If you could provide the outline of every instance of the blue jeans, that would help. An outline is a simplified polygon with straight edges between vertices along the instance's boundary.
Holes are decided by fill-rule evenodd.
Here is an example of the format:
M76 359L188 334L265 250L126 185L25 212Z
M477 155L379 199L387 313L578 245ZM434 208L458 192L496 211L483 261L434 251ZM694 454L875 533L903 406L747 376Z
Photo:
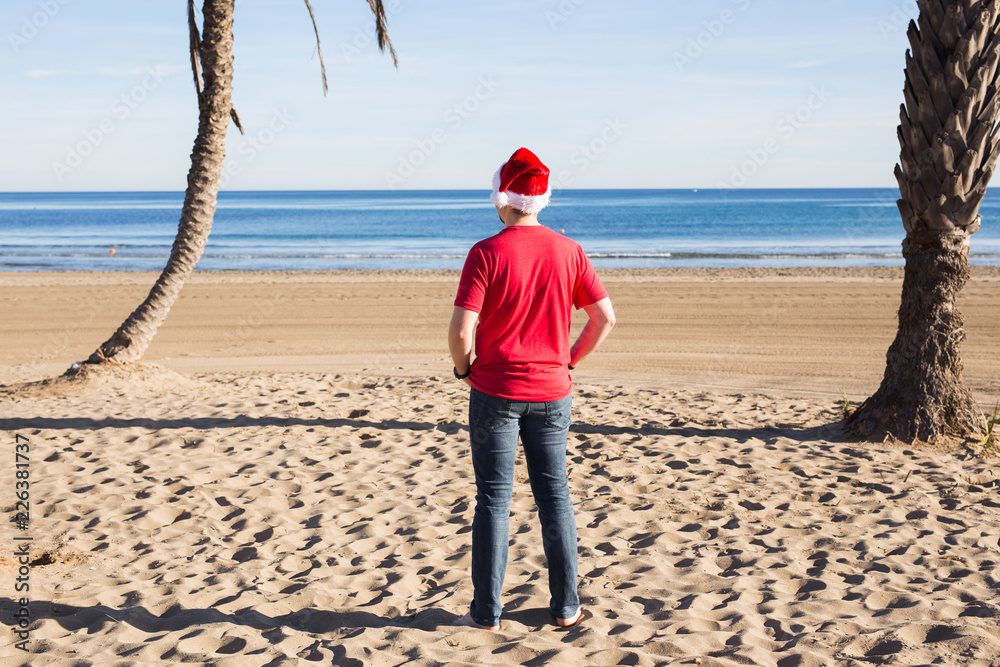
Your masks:
M500 598L508 556L510 503L512 495L516 451L519 434L523 445L531 489L538 509L542 535L542 544L548 567L551 613L560 618L572 618L579 607L577 584L577 537L574 513L569 493L566 463L567 436L571 420L572 397L546 402L524 402L495 397L472 388L469 411L472 458L477 490L472 536L472 575L474 595L470 609L472 618L482 625L497 626L501 612Z

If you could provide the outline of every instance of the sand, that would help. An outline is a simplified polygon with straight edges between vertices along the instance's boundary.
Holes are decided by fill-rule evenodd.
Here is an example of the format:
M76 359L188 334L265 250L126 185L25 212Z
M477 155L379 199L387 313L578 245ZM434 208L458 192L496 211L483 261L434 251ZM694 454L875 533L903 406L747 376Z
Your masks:
M510 555L501 633L450 626L471 600L469 545L474 489L467 449L466 387L452 379L444 341L456 273L201 273L194 275L139 371L80 382L8 387L0 392L2 506L14 514L14 438L29 439L32 516L26 532L4 521L0 557L0 615L8 627L17 607L15 537L30 535L30 655L17 651L10 627L1 628L0 664L423 665L1000 665L996 565L1000 560L997 465L972 454L853 442L839 426L841 391L857 402L877 387L892 336L901 273L894 269L711 271L603 271L620 322L603 348L576 371L569 459L580 540L581 597L594 618L567 632L551 625L537 522L521 463L512 507ZM52 377L91 352L141 299L153 278L148 274L0 273L0 384ZM984 406L1000 396L1000 270L977 268L964 294L966 379Z

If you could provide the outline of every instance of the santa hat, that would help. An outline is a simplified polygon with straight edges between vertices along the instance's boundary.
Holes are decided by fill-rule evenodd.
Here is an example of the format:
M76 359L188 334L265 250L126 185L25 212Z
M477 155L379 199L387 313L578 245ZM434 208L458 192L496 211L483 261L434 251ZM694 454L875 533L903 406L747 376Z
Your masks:
M522 146L494 174L491 200L495 205L502 208L508 206L528 214L539 213L549 202L551 191L548 183L550 170L530 151Z

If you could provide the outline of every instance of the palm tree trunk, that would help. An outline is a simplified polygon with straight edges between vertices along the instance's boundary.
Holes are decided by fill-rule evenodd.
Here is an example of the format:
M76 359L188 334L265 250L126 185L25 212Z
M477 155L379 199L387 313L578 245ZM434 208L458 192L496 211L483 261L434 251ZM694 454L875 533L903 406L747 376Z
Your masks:
M847 420L852 431L865 438L881 440L888 436L907 441L931 441L943 435L966 436L978 432L980 422L978 406L963 383L959 347L965 337L964 322L956 303L958 295L970 277L968 234L954 234L923 243L907 238L902 245L906 263L897 335L887 353L886 369L880 388Z
M203 6L204 23L200 54L203 69L204 87L199 96L199 127L192 154L187 187L177 233L168 262L146 298L131 314L113 335L92 354L87 363L127 363L139 360L145 352L202 254L212 226L225 154L225 140L232 108L233 42L233 18L234 0L205 0Z

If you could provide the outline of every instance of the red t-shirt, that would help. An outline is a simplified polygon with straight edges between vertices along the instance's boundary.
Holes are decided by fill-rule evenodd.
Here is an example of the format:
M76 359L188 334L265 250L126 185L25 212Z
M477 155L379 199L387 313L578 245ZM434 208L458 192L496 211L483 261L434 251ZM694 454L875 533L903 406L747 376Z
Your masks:
M569 375L571 307L582 308L608 296L585 252L577 243L543 226L511 226L473 246L466 260L454 305L480 313L475 342L476 357L469 380L474 387L487 394L519 401L554 401L565 397L571 392L571 379Z

